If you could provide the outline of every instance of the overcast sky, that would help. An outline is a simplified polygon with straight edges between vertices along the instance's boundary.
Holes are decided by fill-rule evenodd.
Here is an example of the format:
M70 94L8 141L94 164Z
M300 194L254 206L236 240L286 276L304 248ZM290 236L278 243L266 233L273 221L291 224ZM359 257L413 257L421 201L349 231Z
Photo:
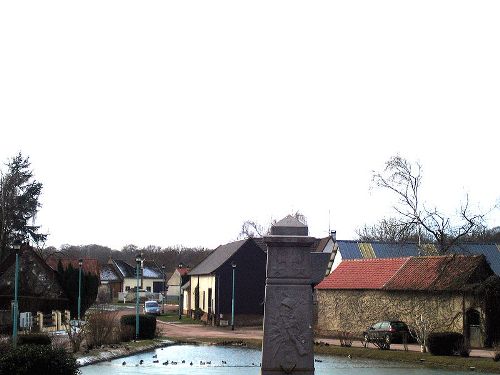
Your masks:
M245 218L266 224L298 209L307 216L311 235L326 236L330 218L339 239L353 239L357 228L391 214L391 195L369 190L372 169L381 169L385 161L396 153L424 164L424 198L452 214L467 192L475 205L487 209L499 199L500 45L500 1L268 1L5 1L0 3L0 161L4 162L19 151L30 157L36 177L44 186L37 222L50 234L48 245L96 243L118 249L127 244L202 246L212 248L235 239ZM500 214L490 215L489 225L500 225Z

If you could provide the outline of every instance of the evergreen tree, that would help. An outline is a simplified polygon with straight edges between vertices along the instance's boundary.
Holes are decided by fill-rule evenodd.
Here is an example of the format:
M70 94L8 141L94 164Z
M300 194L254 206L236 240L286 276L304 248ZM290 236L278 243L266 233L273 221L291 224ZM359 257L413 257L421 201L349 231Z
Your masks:
M79 276L79 269L72 266L70 263L65 270L60 260L59 259L58 266L58 275L60 283L63 288L65 293L69 300L71 316L76 317L78 313ZM99 281L98 277L90 273L86 273L82 271L81 300L81 317L83 317L86 311L91 305L95 303L97 296Z
M6 257L13 244L18 241L23 242L29 238L37 244L44 241L48 235L39 233L39 227L34 224L36 215L40 206L39 199L42 189L43 184L35 180L28 157L24 157L21 153L9 160L6 165L7 169L5 173L0 170L0 261Z

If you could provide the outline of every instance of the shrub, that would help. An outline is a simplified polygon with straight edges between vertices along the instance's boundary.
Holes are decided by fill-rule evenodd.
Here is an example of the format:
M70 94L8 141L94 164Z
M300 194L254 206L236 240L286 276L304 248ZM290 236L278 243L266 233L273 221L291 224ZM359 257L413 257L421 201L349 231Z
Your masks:
M454 332L440 332L429 334L427 341L427 345L429 350L431 354L436 355L452 355L456 352L458 352L463 345L464 341L464 337L462 334Z
M0 357L2 352L3 353L4 353L10 350L11 350L12 346L10 340L11 339L5 340L0 338Z
M0 325L0 334L8 334L8 335L12 334L13 327L11 323L7 324Z
M155 337L156 327L156 317L151 315L139 315L139 339L151 339ZM122 333L122 338L124 341L129 340L135 338L135 330L136 318L135 314L130 314L126 315L123 315L120 320L120 324Z
M87 318L83 328L87 345L89 349L103 345L117 343L120 341L119 333L119 328L117 318L117 312L112 312L104 310L95 310L88 314L87 313Z
M37 334L27 334L19 335L17 341L18 345L51 345L51 338L46 334L41 333Z
M493 357L493 361L497 362L500 361L500 351L498 351L494 353Z
M61 348L54 349L49 345L23 345L0 354L0 375L14 374L19 375L74 375L79 374L78 366L74 357Z

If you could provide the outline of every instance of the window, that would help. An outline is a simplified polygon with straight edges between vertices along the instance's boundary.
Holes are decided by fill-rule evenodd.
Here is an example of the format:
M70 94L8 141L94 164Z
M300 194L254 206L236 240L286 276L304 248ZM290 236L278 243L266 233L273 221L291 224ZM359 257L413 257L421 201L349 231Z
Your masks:
M205 291L203 291L203 294L202 307L203 305L202 309L205 310Z
M151 287L146 287L146 290L149 292L151 292Z
M130 286L126 286L125 291L129 291L130 290Z

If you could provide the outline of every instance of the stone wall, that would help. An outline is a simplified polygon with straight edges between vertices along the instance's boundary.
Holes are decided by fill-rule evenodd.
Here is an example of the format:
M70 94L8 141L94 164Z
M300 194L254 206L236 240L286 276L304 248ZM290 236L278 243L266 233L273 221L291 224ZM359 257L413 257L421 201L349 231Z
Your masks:
M316 334L333 336L342 331L348 331L356 337L362 337L362 333L366 328L380 320L401 320L411 325L422 316L423 318L432 321L431 325L437 327L436 330L443 331L452 331L463 333L463 321L462 317L463 299L461 293L442 293L406 292L371 290L317 290L318 312L316 330ZM473 306L471 301L466 298L465 303L465 311Z

